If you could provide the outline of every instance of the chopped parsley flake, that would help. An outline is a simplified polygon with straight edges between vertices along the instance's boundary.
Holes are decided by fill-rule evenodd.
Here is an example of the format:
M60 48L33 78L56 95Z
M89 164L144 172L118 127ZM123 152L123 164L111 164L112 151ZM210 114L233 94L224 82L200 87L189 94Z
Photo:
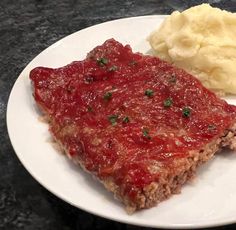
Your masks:
M150 140L151 138L151 136L149 134L149 130L146 128L145 127L142 131L144 137Z
M191 113L191 111L189 107L184 107L182 110L182 115L185 117L189 117Z
M103 57L98 59L97 58L97 63L101 66L103 66L107 64L108 63L108 59L107 59Z
M152 97L154 93L154 91L150 89L148 89L145 91L145 95L149 97Z
M104 100L109 101L112 97L112 93L110 92L106 92L103 97Z
M117 123L118 115L114 115L116 114L108 116L108 119L112 125L113 126L115 126Z
M129 123L130 121L129 117L127 116L126 115L123 119L123 123Z
M170 98L167 98L163 103L165 108L166 107L167 108L172 106L173 102L174 101Z

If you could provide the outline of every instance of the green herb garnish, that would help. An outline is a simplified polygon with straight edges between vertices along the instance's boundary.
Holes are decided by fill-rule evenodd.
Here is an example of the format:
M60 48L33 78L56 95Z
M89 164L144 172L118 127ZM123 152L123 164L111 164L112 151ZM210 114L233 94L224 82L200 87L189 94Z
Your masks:
M148 89L145 91L145 95L149 97L152 97L154 93L154 91L150 89Z
M191 113L191 109L188 107L184 107L182 110L182 115L185 117L189 117Z
M108 119L112 125L113 126L115 126L117 123L118 115L114 115L116 114L108 116Z
M128 116L125 116L122 121L124 122L122 123L126 123L130 122L130 120Z
M97 63L101 66L103 66L107 64L108 63L108 59L107 59L103 57L98 59L97 58Z
M104 100L109 101L112 97L112 93L110 92L106 92L103 97Z
M149 130L146 128L145 127L142 131L144 137L150 140L151 138L151 136L149 134Z
M173 105L173 100L171 98L167 98L163 103L164 104L164 108L165 106L166 108L171 107L172 103Z

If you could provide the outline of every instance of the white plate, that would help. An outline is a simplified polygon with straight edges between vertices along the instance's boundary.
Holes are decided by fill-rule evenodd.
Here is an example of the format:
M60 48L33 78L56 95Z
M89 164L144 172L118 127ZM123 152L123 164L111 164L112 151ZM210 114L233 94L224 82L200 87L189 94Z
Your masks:
M11 141L17 155L25 167L37 181L54 194L69 203L79 208L100 216L121 222L144 226L170 228L194 228L221 225L236 222L236 154L227 152L218 155L211 161L199 169L197 179L191 184L187 184L183 189L181 195L175 195L170 199L151 209L138 212L132 215L127 215L122 206L118 201L114 200L111 194L105 190L101 184L93 179L79 168L75 166L61 154L59 154L50 142L50 137L47 124L40 122L38 118L39 114L33 99L28 76L31 69L37 66L60 67L73 61L83 59L88 51L112 37L125 44L131 44L134 51L139 51L145 53L150 49L146 39L150 32L154 30L163 20L164 16L146 16L142 17L127 18L103 23L80 31L68 36L52 45L41 53L32 61L28 65L19 76L13 88L9 99L7 113L7 121L8 129ZM233 97L230 102L236 104L236 100Z

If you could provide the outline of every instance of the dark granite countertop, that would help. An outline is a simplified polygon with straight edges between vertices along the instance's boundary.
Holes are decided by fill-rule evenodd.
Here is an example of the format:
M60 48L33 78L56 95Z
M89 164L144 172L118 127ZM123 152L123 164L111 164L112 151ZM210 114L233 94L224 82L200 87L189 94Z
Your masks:
M20 0L16 1L6 0L1 0L0 3L0 229L5 230L16 230L20 229L33 230L53 230L90 229L101 229L110 228L119 230L124 229L144 229L144 228L127 225L100 218L73 207L56 197L45 189L36 181L31 176L22 165L16 156L12 147L7 133L6 120L6 110L9 93L15 81L22 70L36 55L47 47L63 37L81 29L95 24L113 19L132 16L156 14L167 14L176 9L180 10L205 1L194 0L168 0L164 1L160 0L126 0L116 1L102 0L98 1L88 0L63 0L59 1L39 0ZM209 2L213 5L235 12L236 10L236 0L213 0ZM215 228L218 229L234 229L235 225L231 225Z

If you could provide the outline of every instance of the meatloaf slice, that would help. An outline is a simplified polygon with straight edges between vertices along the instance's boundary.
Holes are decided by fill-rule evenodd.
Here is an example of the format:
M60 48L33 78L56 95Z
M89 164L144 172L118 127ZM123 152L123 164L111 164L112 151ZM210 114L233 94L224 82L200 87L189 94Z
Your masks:
M40 67L33 69L29 75L33 83L34 98L39 106L49 119L49 125L51 134L71 159L102 182L108 190L113 192L117 198L123 202L129 212L144 208L152 207L172 194L179 192L183 184L193 176L198 166L212 157L219 150L223 147L236 148L235 139L236 107L227 103L205 88L199 81L189 74L155 57L133 53L129 45L124 46L113 39L109 39L102 45L95 48L88 54L85 60L74 62L64 67L55 69Z

